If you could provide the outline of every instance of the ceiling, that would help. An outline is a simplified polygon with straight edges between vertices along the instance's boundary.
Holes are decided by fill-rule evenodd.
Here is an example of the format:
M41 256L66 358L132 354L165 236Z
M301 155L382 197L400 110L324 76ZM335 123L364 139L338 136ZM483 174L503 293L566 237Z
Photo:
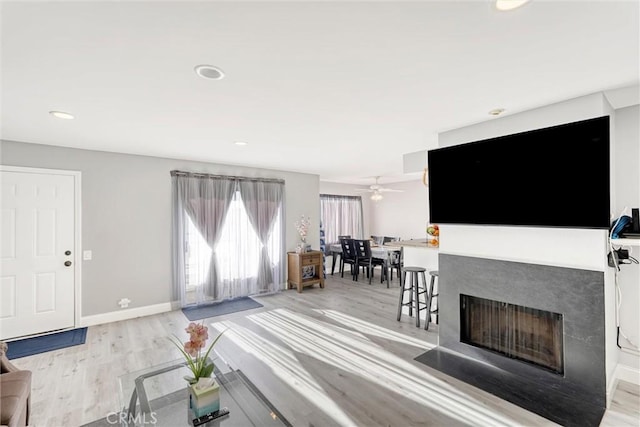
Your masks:
M341 1L127 2L2 2L2 110L1 137L6 140L314 173L326 181L371 184L375 175L384 183L402 180L402 154L436 147L438 132L492 119L488 110L506 108L505 115L596 92L639 84L639 5L637 1L532 1L517 10L499 13L488 0L472 1L354 2ZM199 63L218 66L227 74L223 80L204 80L192 71ZM74 113L75 120L59 120L47 114L53 109ZM249 143L242 147L234 144L235 140Z

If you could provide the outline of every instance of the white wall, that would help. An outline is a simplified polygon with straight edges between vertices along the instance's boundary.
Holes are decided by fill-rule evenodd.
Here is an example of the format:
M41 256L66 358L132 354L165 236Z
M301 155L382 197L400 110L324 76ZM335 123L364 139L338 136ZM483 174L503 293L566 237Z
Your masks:
M403 240L418 239L426 239L426 225L428 221L428 191L420 180L400 182L389 185L390 188L401 190L404 192L385 192L381 201L371 203L371 235L377 235L399 237Z
M607 386L613 386L614 373L619 357L619 352L615 344L615 324L612 273L606 266L606 240L607 232L603 230L586 230L546 228L471 226L441 225L440 252L483 257L596 270L605 272L605 317ZM439 146L448 146L586 119L607 115L611 112L611 107L603 94L598 93L503 117L439 134ZM540 173L544 173L544 165L542 160ZM615 146L615 135L612 134L612 145Z
M615 217L619 216L624 207L633 208L640 208L640 106L636 105L615 111L616 144L614 173L616 184ZM640 345L640 266L636 264L622 265L618 277L622 297L619 314L621 329L636 345ZM638 352L624 349L619 354L619 365L623 369L629 368L636 371L636 381L638 381L638 372L640 372L640 358ZM634 258L640 259L640 246L630 247ZM631 347L631 344L621 337L621 343L623 347Z
M415 239L424 239L426 235L426 225L428 221L428 196L427 188L423 185L421 179L412 181L400 182L384 185L390 188L401 190L403 192L387 192L383 194L383 199L377 202L370 201L370 193L356 191L360 186L349 184L326 182L320 181L320 194L348 195L362 196L364 221L364 237L367 238L372 235L399 237L404 240Z
M82 263L82 317L118 311L117 300L126 297L132 300L131 308L171 305L171 256L170 252L171 194L170 171L174 169L208 173L285 179L285 198L286 248L293 251L299 239L293 223L303 214L310 216L312 225L309 231L308 242L315 248L319 248L319 176L314 175L245 167L75 149L45 145L1 141L2 164L7 165L82 171L82 250L93 250L93 260Z

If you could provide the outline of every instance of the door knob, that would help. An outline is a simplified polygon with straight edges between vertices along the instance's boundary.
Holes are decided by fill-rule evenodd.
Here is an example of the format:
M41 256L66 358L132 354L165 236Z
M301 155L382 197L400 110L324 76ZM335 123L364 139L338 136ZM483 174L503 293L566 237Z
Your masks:
M70 254L71 256L71 251L67 250L66 252L65 250L65 255L69 256Z
M71 261L67 261L63 264L68 267L72 265L72 262Z

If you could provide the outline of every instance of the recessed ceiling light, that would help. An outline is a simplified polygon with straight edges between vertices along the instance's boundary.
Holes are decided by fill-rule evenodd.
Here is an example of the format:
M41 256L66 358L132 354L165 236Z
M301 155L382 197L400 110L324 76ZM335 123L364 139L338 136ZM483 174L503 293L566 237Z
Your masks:
M199 65L194 68L197 75L203 78L208 79L219 80L224 77L224 72L220 69L214 66L210 65Z
M245 146L249 144L246 142L241 141L237 141L233 143L238 146Z
M73 119L75 118L73 114L67 112L59 111L49 111L49 114L57 118L62 119L66 119L68 120Z
M520 7L527 3L530 0L496 0L495 5L496 9L502 11L507 11L515 9Z
M495 116L497 116L505 112L505 109L501 108L497 108L488 112L488 114Z

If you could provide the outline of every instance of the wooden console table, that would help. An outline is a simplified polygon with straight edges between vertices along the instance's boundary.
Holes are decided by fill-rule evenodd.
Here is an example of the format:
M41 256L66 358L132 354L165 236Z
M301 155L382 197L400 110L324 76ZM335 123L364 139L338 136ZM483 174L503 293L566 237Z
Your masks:
M303 253L288 252L288 271L287 288L290 289L296 287L298 292L302 292L302 288L308 286L312 286L317 283L320 285L320 288L324 288L323 266L323 254L319 251L311 251Z

